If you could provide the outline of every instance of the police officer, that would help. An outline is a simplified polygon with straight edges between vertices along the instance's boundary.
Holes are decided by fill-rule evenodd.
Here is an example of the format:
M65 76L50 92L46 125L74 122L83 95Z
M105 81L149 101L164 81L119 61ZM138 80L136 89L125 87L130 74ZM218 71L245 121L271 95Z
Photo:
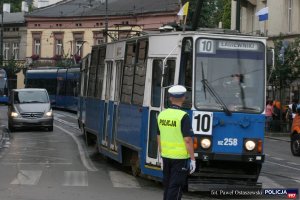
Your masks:
M186 87L179 85L170 87L168 91L170 96L171 106L167 109L161 112L158 117L158 126L159 130L157 138L160 153L163 160L163 173L164 195L164 200L180 200L182 195L182 190L185 185L187 178L188 173L192 173L195 171L196 165L194 154L193 143L192 137L193 133L190 122L190 118L186 112L180 109L185 99Z

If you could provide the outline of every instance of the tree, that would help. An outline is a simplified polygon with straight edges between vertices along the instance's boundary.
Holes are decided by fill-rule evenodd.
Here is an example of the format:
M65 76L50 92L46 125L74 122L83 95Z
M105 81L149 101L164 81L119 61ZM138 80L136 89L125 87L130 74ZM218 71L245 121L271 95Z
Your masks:
M222 26L225 28L230 28L231 14L231 0L200 0L203 1L203 6L201 11L200 18L198 25L198 27L207 28L217 28L220 21L221 22L227 26ZM189 10L187 22L188 25L191 25L194 13L195 13L196 9L197 1L201 1L199 0L191 0L189 1L190 3ZM183 4L188 1L183 1Z
M294 41L290 42L285 41L281 35L278 39L274 40L275 62L275 69L268 68L268 73L269 85L272 85L274 87L275 91L279 91L279 96L280 102L284 102L282 101L286 98L283 95L283 90L291 85L292 82L299 78L300 72L300 37L296 38Z
M7 74L8 79L13 79L17 76L15 75L20 72L22 68L15 60L11 59L12 60L9 60L7 64L2 67L6 72Z
M280 83L281 88L284 87L288 86L295 80L299 77L300 73L300 36L293 41L294 42L289 42L288 44L281 38L274 40L275 60L275 69L272 70L272 74L270 74L270 82L278 86L279 84L277 83ZM270 68L269 71L271 72Z
M11 5L11 12L21 12L22 1L23 1L25 0L4 0L3 4L4 3L10 3ZM32 9L32 2L31 0L27 0L26 2L27 2L30 9L31 11Z

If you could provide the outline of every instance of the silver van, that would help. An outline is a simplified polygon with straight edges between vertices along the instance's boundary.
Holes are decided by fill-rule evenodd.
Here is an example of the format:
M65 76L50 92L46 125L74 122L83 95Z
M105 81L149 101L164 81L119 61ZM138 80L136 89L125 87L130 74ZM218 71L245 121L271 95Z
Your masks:
M11 132L17 128L21 128L25 127L29 128L40 127L44 127L48 129L48 131L53 131L53 114L49 97L46 89L28 88L23 89L15 89L11 91L9 96L8 111L8 126Z

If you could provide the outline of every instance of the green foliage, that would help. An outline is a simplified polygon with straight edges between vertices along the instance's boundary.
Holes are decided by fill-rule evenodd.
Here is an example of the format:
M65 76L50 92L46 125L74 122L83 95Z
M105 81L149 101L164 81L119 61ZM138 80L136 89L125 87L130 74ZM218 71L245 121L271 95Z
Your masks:
M21 64L16 63L18 62L16 61L12 59L8 61L2 68L6 71L8 79L12 79L16 77L16 74L20 72L22 68L20 65Z
M199 27L210 28L217 28L220 21L221 23L222 21L224 29L225 28L230 28L231 14L231 0L201 0L204 1L200 16L199 24L198 25ZM191 25L194 13L195 13L197 2L199 0L190 0L189 14L188 15L187 24ZM184 4L186 1L181 2Z
M11 12L21 12L22 1L25 1L23 0L4 0L3 3L10 3L11 5Z
M299 77L300 73L300 37L296 38L293 42L289 42L287 48L285 48L284 55L284 59L282 60L283 59L279 56L280 54L280 49L282 48L283 44L284 41L282 37L278 38L280 39L274 40L275 54L275 69L270 74L271 70L272 69L268 69L270 76L270 83L273 85L278 86L281 88L288 86L295 80Z

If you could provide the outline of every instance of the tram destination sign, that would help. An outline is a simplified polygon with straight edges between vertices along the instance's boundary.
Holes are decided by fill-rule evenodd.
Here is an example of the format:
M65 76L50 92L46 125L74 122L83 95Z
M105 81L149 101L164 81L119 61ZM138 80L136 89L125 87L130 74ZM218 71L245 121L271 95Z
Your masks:
M237 41L230 41L222 40L218 42L218 48L220 49L224 49L241 50L245 50L249 51L250 50L257 51L258 49L258 43L254 42Z

